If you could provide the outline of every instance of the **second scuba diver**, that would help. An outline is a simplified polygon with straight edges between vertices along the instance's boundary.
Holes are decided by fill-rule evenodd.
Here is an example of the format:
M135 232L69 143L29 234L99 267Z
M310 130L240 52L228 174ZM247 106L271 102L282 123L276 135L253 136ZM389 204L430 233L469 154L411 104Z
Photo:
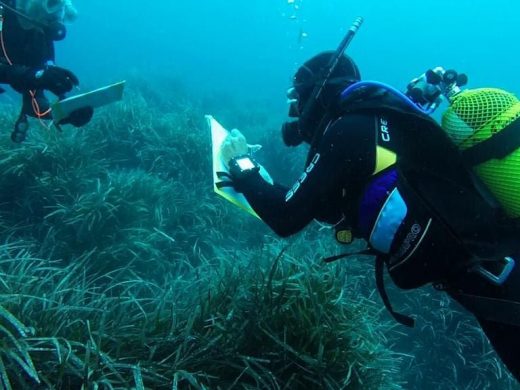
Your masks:
M49 91L61 99L80 83L78 79L70 70L54 65L55 55L54 42L64 39L66 35L66 28L64 23L72 21L76 15L76 11L69 0L6 0L0 2L0 83L6 83L22 95L22 108L10 138L15 142L21 142L26 138L26 134L29 127L27 117L33 117L43 120L52 120L52 114L49 102L43 91ZM82 126L89 122L93 114L92 108L83 108L73 112L70 116L62 120L59 124L71 124L77 127Z
M520 261L518 221L503 214L467 167L461 153L438 124L409 100L388 88L361 82L359 69L351 58L343 54L346 45L342 45L336 52L324 52L305 62L294 76L293 87L288 93L291 103L289 113L295 120L284 125L282 132L285 144L292 147L306 142L310 147L305 171L292 188L267 182L260 173L260 167L248 151L245 139L235 133L224 142L221 152L228 162L229 172L219 176L228 179L216 184L220 187L231 186L243 194L254 210L275 233L284 237L297 233L315 219L334 226L338 242L348 243L354 238L363 238L368 244L369 252L376 255L376 283L385 305L397 321L412 327L413 320L393 310L384 289L383 272L385 264L394 282L401 288L410 289L430 283L449 294L474 314L497 352L516 379L520 381L520 268L515 265L515 254Z

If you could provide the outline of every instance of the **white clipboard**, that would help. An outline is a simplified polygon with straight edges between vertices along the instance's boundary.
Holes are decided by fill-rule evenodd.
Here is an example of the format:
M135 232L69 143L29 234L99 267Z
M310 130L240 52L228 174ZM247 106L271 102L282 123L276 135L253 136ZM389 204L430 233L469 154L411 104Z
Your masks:
M122 99L125 83L125 81L121 81L92 91L67 98L57 102L51 105L53 122L57 123L63 119L68 117L72 112L78 109L88 107L97 108L117 101Z
M206 115L205 117L211 132L212 141L213 187L215 192L230 202L244 210L255 217L260 218L252 208L246 199L243 194L237 192L231 187L217 188L216 183L222 180L217 176L217 172L224 172L229 173L228 169L225 165L222 159L220 150L223 142L229 133L212 115ZM272 179L265 169L262 166L260 172L265 181L273 183Z

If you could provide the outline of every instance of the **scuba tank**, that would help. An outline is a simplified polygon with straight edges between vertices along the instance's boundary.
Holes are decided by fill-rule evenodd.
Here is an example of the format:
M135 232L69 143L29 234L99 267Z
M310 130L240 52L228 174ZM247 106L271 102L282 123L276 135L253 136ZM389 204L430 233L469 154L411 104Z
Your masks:
M462 90L467 81L467 77L452 70L446 70L440 67L428 71L408 84L407 95L419 106L433 112L439 105L443 98L447 99L449 105L442 115L441 125L445 132L461 152L466 163L482 181L509 218L520 218L520 102L514 94L500 89L486 88Z

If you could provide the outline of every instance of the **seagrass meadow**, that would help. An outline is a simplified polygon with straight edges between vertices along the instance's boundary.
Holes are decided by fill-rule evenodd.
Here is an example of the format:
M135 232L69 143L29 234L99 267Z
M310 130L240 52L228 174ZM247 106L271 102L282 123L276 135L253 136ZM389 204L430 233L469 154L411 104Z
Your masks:
M188 93L157 93L140 80L132 80L123 102L98 111L93 121L83 129L44 130L34 123L28 142L13 146L5 129L0 142L0 389L515 389L519 388L501 365L474 321L441 294L430 289L402 293L389 287L395 306L416 316L417 326L412 331L393 324L374 289L372 258L361 256L327 265L320 259L346 250L332 242L330 231L315 225L291 240L279 240L257 220L217 197L212 190L209 132L202 117L209 110L227 126L240 126L251 141L266 145L258 159L276 160L288 179L302 168L303 158L296 152L286 153L279 142L266 142L270 137L278 139L278 128L260 106L218 106L219 99L195 98ZM0 119L8 130L14 121L17 108L7 105L1 108Z

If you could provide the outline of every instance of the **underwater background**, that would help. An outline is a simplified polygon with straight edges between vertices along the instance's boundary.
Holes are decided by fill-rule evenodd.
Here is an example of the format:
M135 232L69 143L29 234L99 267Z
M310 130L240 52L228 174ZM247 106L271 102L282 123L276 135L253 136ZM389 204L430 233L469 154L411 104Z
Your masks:
M469 74L470 87L490 85L519 92L516 74L519 57L517 24L518 4L512 0L496 0L492 2L480 0L417 2L409 0L367 1L322 0L288 0L245 1L241 0L159 1L148 3L129 0L75 0L81 16L70 28L68 38L58 45L58 62L74 68L84 82L101 83L122 77L133 71L148 79L160 76L176 77L196 92L223 91L239 99L254 97L284 105L284 92L299 64L319 51L336 48L355 16L364 16L365 23L348 52L356 59L364 78L380 80L404 88L409 80L429 68L439 65Z
M303 169L305 150L290 150L281 145L280 126L287 112L285 92L298 65L321 50L335 49L355 17L363 16L366 20L347 52L359 65L364 78L386 82L403 90L410 80L438 64L469 74L469 87L499 87L518 94L518 4L512 0L439 2L310 0L196 1L75 0L80 16L69 28L67 40L57 43L57 63L77 73L84 91L123 79L128 80L124 101L96 111L93 121L83 129L46 130L34 120L27 143L14 146L8 137L19 109L17 95L2 94L0 117L5 126L0 141L0 356L0 389L519 389L490 347L474 320L444 295L429 288L404 293L388 285L394 306L417 317L417 327L409 331L392 321L375 290L372 258L363 255L327 266L320 259L346 251L334 242L331 231L315 224L288 240L277 239L263 224L215 195L212 188L210 136L203 114L212 114L228 128L241 128L250 142L265 145L258 158L276 179L290 186ZM353 253L363 243L352 244Z

